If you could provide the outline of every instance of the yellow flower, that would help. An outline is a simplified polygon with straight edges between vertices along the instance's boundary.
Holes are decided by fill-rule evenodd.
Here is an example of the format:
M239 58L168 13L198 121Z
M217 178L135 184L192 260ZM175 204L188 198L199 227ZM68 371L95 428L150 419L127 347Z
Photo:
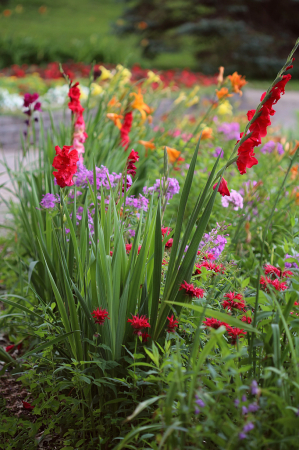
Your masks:
M109 120L113 121L114 125L121 129L122 125L120 119L123 119L123 117L124 116L113 113L107 113L106 116Z
M186 101L186 106L189 107L190 107L198 103L199 101L199 96L195 96L195 97L187 102Z
M103 88L99 85L95 83L91 83L91 94L92 96L96 96L100 95L103 91Z
M160 83L161 81L160 76L151 71L148 71L147 74L147 80L149 83L153 83L155 82Z
M174 104L176 105L180 103L185 100L187 99L185 98L187 98L185 93L183 92L182 91L179 95L179 96L175 101L174 99Z
M111 71L110 71L103 66L102 65L98 68L101 70L101 74L99 78L100 81L104 81L112 78L113 75L111 73Z
M141 93L141 89L139 88L137 93L134 92L129 95L136 97L135 98L131 105L131 106L133 109L137 109L141 114L143 120L146 120L146 113L150 114L152 111L150 107L146 104L145 103L143 99L143 95Z
M178 159L181 152L173 148L167 147L166 145L166 149L169 159L170 163L173 163Z
M242 92L240 89L247 83L245 79L245 76L240 75L236 72L234 72L233 75L229 75L228 77L231 82L232 88L235 93L239 93L241 97L242 96Z
M227 99L223 103L218 106L217 110L218 114L223 115L232 115L232 106Z

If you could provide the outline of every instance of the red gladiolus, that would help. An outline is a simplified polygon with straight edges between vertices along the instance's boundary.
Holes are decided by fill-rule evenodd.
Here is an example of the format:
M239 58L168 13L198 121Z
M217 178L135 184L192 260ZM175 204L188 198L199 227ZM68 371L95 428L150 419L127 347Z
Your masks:
M167 318L169 322L167 328L167 333L175 333L176 330L175 330L178 326L178 320L174 318L174 315L171 315L171 317L167 317Z
M243 317L242 315L241 321L245 323L250 324L252 323L252 318L248 316L244 315Z
M129 133L131 129L133 118L132 112L129 112L125 114L124 119L122 126L120 130L121 140L121 145L125 148L125 152L127 150L130 142Z
M139 159L138 152L132 150L130 154L127 159L127 174L132 175L133 178L136 174L136 167L134 163L138 161Z
M23 408L27 410L33 410L34 408L34 406L29 403L25 401L22 401L23 405Z
M69 146L63 146L62 150L59 146L55 146L56 155L54 158L52 166L59 171L52 173L56 179L57 184L62 188L66 186L71 186L74 184L73 180L73 176L77 171L77 163L79 159L77 150L73 149L73 147Z
M172 231L170 227L163 227L165 228L161 228L162 237L164 238L166 234L169 235L171 231Z
M194 287L194 285L192 284L190 284L185 281L182 283L179 289L180 290L185 290L185 294L191 297L202 298L205 292L203 289Z
M235 292L230 292L224 295L224 297L228 300L225 300L222 304L223 308L226 309L230 310L233 308L240 310L245 310L245 303L241 294L235 294Z
M126 253L129 254L131 252L133 244L126 244L125 247L126 249ZM139 245L138 248L138 254L139 254L141 249L141 245Z
M271 89L270 96L262 106L259 111L259 115L250 126L249 129L251 136L247 139L239 146L238 151L237 167L238 167L240 174L245 174L247 168L250 168L254 165L258 164L258 161L255 157L254 148L261 144L261 138L267 135L267 128L271 123L270 117L276 113L273 107L285 92L285 87L287 83L291 78L290 74L283 75L282 79ZM249 122L253 117L256 111L256 110L249 110L247 115ZM265 98L266 92L261 97L261 101ZM239 138L242 138L243 134L242 132Z
M222 177L218 190L219 193L223 196L230 196L230 192L227 186L227 181ZM213 185L213 191L216 188L218 183L215 183L214 187Z
M140 336L142 336L142 329L145 328L150 328L150 324L149 324L148 320L145 315L139 317L138 313L136 316L132 315L132 319L128 319L127 322L131 323L131 327L132 326L134 330L134 334L136 334Z
M173 238L171 238L166 242L165 247L166 248L171 248L173 244Z
M228 327L227 330L228 334L231 338L231 344L235 345L237 343L237 339L239 339L243 337L247 334L243 329Z
M102 307L100 308L98 308L91 313L93 314L91 314L95 320L95 323L101 325L103 325L106 319L110 320L110 318L108 316L108 312L106 309L102 309Z
M79 82L77 82L73 85L72 86L72 81L71 84L68 95L69 96L71 100L68 104L69 109L75 114L79 116L83 113L84 109L81 105L80 102L80 95Z

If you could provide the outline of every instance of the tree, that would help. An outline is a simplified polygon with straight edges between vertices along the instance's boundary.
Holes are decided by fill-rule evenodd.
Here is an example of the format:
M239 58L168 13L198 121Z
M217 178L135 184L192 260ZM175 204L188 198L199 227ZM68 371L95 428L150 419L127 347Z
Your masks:
M283 63L290 47L294 44L298 34L299 0L228 0L224 1L214 0L124 0L127 6L123 14L122 20L118 21L118 33L139 33L144 56L148 58L154 58L162 52L174 52L182 49L182 36L188 36L200 70L205 73L215 73L220 65L224 65L227 72L237 71L245 73L250 77L268 78L269 74L279 70Z

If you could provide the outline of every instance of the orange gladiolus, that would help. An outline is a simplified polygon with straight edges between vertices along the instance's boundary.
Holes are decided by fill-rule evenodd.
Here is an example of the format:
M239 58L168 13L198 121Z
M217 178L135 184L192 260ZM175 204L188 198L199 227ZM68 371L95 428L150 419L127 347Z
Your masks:
M121 129L122 125L120 119L123 119L123 116L115 113L108 113L107 112L106 117L112 121L113 121L114 125Z
M203 140L207 139L211 139L213 136L213 132L212 128L208 127L207 127L202 130L202 134L201 139Z
M144 146L146 150L145 155L146 157L148 154L148 149L154 150L155 148L156 150L156 147L154 143L152 142L154 138L153 138L149 141L140 140L137 142Z
M133 109L137 109L141 114L143 120L146 120L146 113L149 114L152 112L151 108L146 104L145 103L143 99L143 95L141 93L141 89L139 88L137 93L134 92L129 95L136 97L135 98L132 103L131 106Z
M216 90L216 94L219 100L223 98L232 97L233 95L234 94L229 94L229 92L228 88L224 87L223 87L219 90L220 91Z
M248 82L245 80L245 76L240 75L236 72L232 73L234 74L228 76L228 77L231 82L232 88L235 93L239 93L241 97L242 96L242 92L240 89Z
M294 180L295 180L298 174L298 164L297 164L291 168L291 179Z
M166 149L169 159L170 163L172 163L172 164L177 161L181 152L173 148L167 147L166 145Z

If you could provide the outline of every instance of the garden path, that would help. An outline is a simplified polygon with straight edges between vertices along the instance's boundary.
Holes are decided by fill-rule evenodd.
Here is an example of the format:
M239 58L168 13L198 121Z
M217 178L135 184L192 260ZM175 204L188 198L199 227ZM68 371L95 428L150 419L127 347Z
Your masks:
M20 118L4 116L0 117L0 144L3 150L0 154L0 195L7 201L11 199L17 200L15 196L4 188L4 184L8 189L12 188L11 182L3 164L3 157L5 158L9 168L14 169L17 160L21 154L19 137L20 131L24 125L24 120ZM295 91L287 91L276 106L276 113L272 120L272 126L280 126L285 130L291 130L295 138L298 137L297 130L299 119L297 115L299 111L299 92ZM242 97L236 97L234 101L236 108L240 111L245 111L256 108L263 91L258 89L246 88ZM168 110L171 105L171 101L167 100L160 104L155 113L155 119L159 118ZM0 199L0 224L3 224L5 221L9 223L9 217L5 203ZM63 120L67 120L67 117L60 111L53 113L54 119L54 123L57 124ZM31 151L24 164L30 164L36 157L36 153ZM50 128L50 122L45 113L44 122L46 128Z

